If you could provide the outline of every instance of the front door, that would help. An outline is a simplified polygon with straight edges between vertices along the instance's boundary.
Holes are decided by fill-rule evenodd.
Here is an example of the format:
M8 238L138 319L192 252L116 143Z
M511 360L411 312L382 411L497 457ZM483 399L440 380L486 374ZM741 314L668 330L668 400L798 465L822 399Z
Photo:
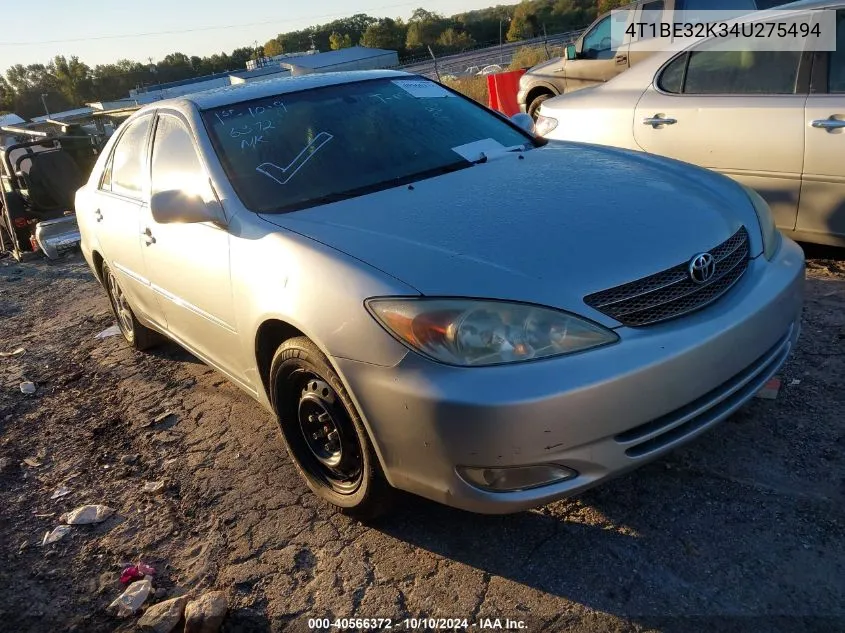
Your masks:
M806 136L804 170L797 230L812 234L833 235L841 239L845 237L845 9L837 11L837 42L835 51L817 54L817 64L814 68L814 87L817 91L808 98L804 128Z
M160 224L153 219L148 209L141 218L141 237L149 279L163 306L169 331L193 350L237 379L239 343L235 321L229 265L229 234L226 229L211 222ZM152 195L159 191L178 190L200 194L211 204L218 204L209 183L209 178L196 150L192 133L186 121L177 115L160 112L154 132L151 165L151 185Z
M808 89L799 71L806 62L801 51L719 50L719 42L711 39L689 52L681 53L660 72L638 102L633 122L635 141L645 151L674 158L721 172L758 191L770 205L778 227L787 230L794 230L797 217L804 153L804 111Z
M583 37L581 43L581 48L576 59L568 61L564 67L566 83L565 93L608 81L629 67L628 52L630 37L625 34L625 24L613 26L614 14L610 14L595 23ZM617 15L628 18L633 15L634 11L627 11Z

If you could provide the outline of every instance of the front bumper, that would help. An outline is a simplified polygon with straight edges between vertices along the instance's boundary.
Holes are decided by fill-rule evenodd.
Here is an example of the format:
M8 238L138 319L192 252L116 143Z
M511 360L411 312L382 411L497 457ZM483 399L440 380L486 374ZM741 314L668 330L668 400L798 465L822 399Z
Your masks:
M620 343L564 358L489 368L457 368L438 364L410 353L396 367L386 368L344 359L334 359L369 430L389 482L394 486L452 506L483 513L504 513L528 509L584 490L608 478L637 467L694 438L738 409L782 366L798 338L803 297L804 257L796 243L786 239L771 263L758 256L732 290L708 308L685 317L646 328L619 328ZM456 466L500 467L556 463L578 471L576 478L542 487L512 492L489 492L468 484L456 473Z

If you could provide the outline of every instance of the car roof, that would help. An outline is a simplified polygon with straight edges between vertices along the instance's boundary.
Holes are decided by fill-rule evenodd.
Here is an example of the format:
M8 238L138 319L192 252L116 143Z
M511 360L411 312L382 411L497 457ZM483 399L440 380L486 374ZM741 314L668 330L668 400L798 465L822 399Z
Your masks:
M265 79L247 83L220 87L151 103L140 110L138 114L154 109L170 107L179 109L192 104L201 110L215 108L246 101L318 88L326 86L339 85L383 78L392 78L415 77L415 75L401 71L389 70L371 70L367 71L357 71L316 73L292 77Z

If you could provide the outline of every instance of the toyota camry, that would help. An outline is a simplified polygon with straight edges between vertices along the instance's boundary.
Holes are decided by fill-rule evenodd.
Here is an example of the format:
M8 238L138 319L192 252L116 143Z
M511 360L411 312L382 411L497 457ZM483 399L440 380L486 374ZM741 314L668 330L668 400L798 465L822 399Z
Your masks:
M619 149L541 140L519 115L512 121L426 79L392 70L315 75L222 88L148 105L132 115L110 140L76 202L84 256L105 289L126 342L142 351L169 337L226 376L275 415L291 459L313 492L349 513L364 517L381 511L396 488L453 506L483 513L511 513L573 494L646 462L700 435L744 404L784 363L799 334L804 266L802 250L776 230L768 206L757 194L723 176L673 160Z

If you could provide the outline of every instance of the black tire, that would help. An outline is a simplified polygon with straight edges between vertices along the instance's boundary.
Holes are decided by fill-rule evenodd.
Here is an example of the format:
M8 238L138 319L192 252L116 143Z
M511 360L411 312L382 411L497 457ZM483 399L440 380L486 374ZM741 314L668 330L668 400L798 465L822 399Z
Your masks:
M539 108L543 102L553 97L554 95L548 93L544 93L534 98L528 106L527 113L536 121L538 114Z
M131 346L140 351L144 351L161 344L164 339L159 333L146 327L138 321L127 300L116 278L112 273L108 265L103 261L101 273L102 281L109 299L110 304L123 337Z
M346 514L362 520L372 520L385 512L391 503L393 490L385 479L368 434L344 386L323 353L306 336L287 340L277 349L272 362L270 376L271 397L286 447L298 471L313 492Z

